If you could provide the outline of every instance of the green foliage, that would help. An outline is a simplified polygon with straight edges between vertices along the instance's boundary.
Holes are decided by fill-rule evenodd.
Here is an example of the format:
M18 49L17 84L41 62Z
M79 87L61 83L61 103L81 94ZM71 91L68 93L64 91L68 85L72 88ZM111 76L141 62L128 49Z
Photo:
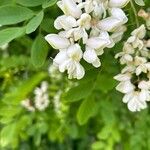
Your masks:
M19 23L26 20L30 19L33 15L33 12L29 9L25 7L17 6L13 6L5 5L7 6L0 7L0 15L1 25L9 25Z
M143 0L134 0L136 1L134 2L140 6L144 6L145 4Z
M38 36L37 37L33 43L31 51L31 59L33 63L36 67L41 67L44 63L45 62L48 51L48 46L46 42L43 37L43 36L40 35Z
M25 34L25 27L12 27L10 28L4 29L0 31L0 46L1 46L12 41L13 40Z
M77 113L77 119L80 125L82 125L86 123L87 123L88 119L94 115L97 111L98 106L97 103L96 101L95 103L95 100L93 96L90 96L84 100L81 104Z
M43 8L47 8L52 6L56 4L57 0L45 0L45 1L42 6Z
M26 30L26 34L29 34L35 31L41 23L43 19L44 14L42 10L39 14L37 14L34 18L33 17L31 21L30 19L30 21L27 25Z
M41 5L43 2L43 0L33 0L35 1L27 0L16 0L17 3L24 6L29 7L33 7Z
M77 86L70 89L64 96L65 101L68 102L72 102L80 100L84 98L85 98L90 95L93 89L93 86L95 85L88 86L91 84L89 82L85 82L87 83L80 84Z

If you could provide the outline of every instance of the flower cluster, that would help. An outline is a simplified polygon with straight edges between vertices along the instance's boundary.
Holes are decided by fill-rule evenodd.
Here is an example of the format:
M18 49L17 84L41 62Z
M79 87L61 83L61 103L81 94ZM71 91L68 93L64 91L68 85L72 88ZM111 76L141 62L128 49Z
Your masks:
M41 84L41 87L37 87L34 91L35 96L34 99L35 106L34 107L30 99L23 100L21 103L21 105L27 109L27 110L31 111L35 111L35 108L39 110L40 111L41 111L45 110L48 106L50 101L49 102L48 89L48 83L45 81L44 80Z
M55 66L57 66L60 72L64 72L67 71L69 79L75 78L80 79L84 76L85 72L84 67L80 63L82 58L87 62L91 64L95 67L100 67L101 63L98 57L104 53L104 48L112 48L115 44L117 42L121 40L122 36L126 29L124 25L128 20L124 12L121 8L123 8L130 1L128 0L83 0L85 1L79 0L60 0L57 4L59 8L63 11L64 15L60 16L55 20L54 25L56 29L61 31L57 34L48 34L45 38L50 45L55 49L59 49L59 53L56 56L53 61Z
M41 87L37 87L34 92L35 96L35 106L38 110L42 111L46 109L48 107L49 103L49 98L47 90L48 90L48 83L44 81L43 81L41 85Z
M146 43L143 38L145 37L146 31L145 27L146 26L142 25L141 26L133 31L128 39L124 44L123 51L117 54L116 53L116 58L120 58L120 63L126 66L122 69L121 73L114 77L116 80L120 81L119 85L115 88L126 95L123 98L123 102L128 104L128 109L133 112L138 111L147 107L147 105L146 101L150 101L150 63L149 61L150 57L150 53L148 49L148 44L144 44Z

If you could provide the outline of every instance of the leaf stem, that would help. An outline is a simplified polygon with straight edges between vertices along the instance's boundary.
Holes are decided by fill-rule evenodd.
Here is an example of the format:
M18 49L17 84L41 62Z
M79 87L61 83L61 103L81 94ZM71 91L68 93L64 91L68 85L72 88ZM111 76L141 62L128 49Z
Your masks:
M139 27L139 21L137 15L137 11L134 5L133 0L130 0L130 3L134 14L137 27Z

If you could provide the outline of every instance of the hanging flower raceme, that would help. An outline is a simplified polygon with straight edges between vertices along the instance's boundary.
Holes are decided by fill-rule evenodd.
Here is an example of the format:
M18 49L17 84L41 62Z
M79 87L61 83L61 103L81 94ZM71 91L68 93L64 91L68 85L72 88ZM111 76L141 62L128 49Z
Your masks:
M36 89L34 91L34 96L35 94L34 98L34 102L33 104L32 100L28 99L23 100L21 103L22 106L27 109L27 110L32 112L36 110L36 109L40 111L44 111L49 105L50 102L48 92L48 82L44 81L42 82L40 87L36 87Z
M70 79L74 78L79 79L83 78L85 71L83 67L80 63L82 58L87 62L91 64L95 67L100 67L101 63L99 57L99 56L103 54L105 48L112 48L115 44L117 42L121 40L122 36L126 29L124 25L128 20L124 12L121 8L123 8L130 0L118 0L120 1L112 0L84 0L86 1L78 0L60 0L57 4L64 14L55 19L54 25L57 30L62 30L57 34L48 34L45 38L50 45L55 49L59 50L59 52L54 59L54 65L58 68L60 72L65 72L66 70Z
M146 101L150 101L150 64L148 61L149 57L150 59L150 54L148 48L143 39L145 37L146 31L145 27L146 26L142 25L141 26L133 31L128 39L124 44L123 51L117 54L115 58L120 58L120 63L126 66L122 69L121 73L114 77L114 78L120 82L116 88L120 92L126 94L123 98L123 102L128 104L128 106L129 110L135 112L135 111L139 111L147 107L147 105Z

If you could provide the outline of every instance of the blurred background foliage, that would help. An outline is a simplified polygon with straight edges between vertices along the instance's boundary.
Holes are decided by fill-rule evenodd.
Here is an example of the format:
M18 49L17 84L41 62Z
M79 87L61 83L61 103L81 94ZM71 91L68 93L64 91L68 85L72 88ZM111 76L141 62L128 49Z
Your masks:
M116 82L113 78L121 69L118 62L114 59L114 55L122 49L122 42L118 43L113 49L105 50L105 54L101 58L103 67L96 69L86 63L82 63L86 69L86 76L80 81L75 80L71 81L66 78L66 75L62 75L56 71L50 72L51 68L52 58L56 55L57 51L52 49L45 41L43 37L47 34L53 32L57 32L53 26L54 19L62 13L56 5L57 0L0 0L0 29L0 46L9 43L9 45L4 51L1 47L0 54L0 149L3 150L150 150L150 108L138 113L132 113L127 109L126 105L122 103L122 95L115 90ZM33 98L33 90L40 85L42 81L47 81L49 85L48 90L50 105L43 111L35 110L34 112L30 112L21 105L21 101L29 97ZM129 33L136 27L134 15L130 4L124 9L130 20L127 25L128 29L124 36L124 40L128 38ZM59 95L59 92L62 93L59 98L59 110L56 109L55 97ZM146 5L142 8L149 9L150 4L150 0L145 0ZM140 7L136 5L138 11ZM139 22L143 23L142 18ZM146 36L150 36L149 32Z

